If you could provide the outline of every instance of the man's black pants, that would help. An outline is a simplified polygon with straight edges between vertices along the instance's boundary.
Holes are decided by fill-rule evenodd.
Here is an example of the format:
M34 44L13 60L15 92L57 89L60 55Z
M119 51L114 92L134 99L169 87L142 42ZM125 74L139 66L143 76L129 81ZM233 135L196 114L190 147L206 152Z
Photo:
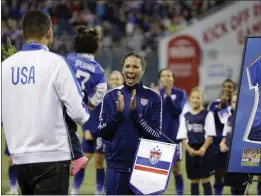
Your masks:
M70 161L62 161L58 162L54 162L38 163L18 165L14 165L17 173L17 179L23 195L37 194L38 195L68 195L70 165Z

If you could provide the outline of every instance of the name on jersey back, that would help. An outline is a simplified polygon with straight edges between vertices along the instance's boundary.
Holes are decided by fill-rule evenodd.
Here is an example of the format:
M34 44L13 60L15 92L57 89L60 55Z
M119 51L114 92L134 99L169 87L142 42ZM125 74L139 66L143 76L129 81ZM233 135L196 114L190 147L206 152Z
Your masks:
M76 60L75 63L75 67L79 67L85 69L86 69L92 72L95 72L95 67L92 65L81 60Z

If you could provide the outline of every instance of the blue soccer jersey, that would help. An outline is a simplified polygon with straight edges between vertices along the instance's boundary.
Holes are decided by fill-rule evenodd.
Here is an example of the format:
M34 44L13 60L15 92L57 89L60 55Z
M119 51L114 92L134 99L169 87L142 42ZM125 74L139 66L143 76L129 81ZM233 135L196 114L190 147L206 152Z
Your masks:
M215 123L213 113L208 111L204 109L200 113L196 114L192 114L191 112L187 112L181 119L180 126L178 131L177 138L179 140L187 139L190 146L202 146L204 143L207 136L216 136Z
M104 70L103 69L99 63L94 60L94 56L92 55L71 53L69 54L68 54L66 58L67 62L73 70L81 86L82 91L83 91L90 102L95 106L96 106L100 103L101 103L103 97L106 93L107 89L107 84Z
M178 132L180 116L182 112L186 99L186 94L184 90L172 87L171 91L171 95L167 97L166 96L164 89L160 89L160 94L162 98L163 103L163 107L162 132L161 136L158 139L158 141L166 142L170 143L169 139L170 139L176 143L179 143L176 139L177 133ZM165 135L166 136L168 137L166 139Z
M244 141L261 142L261 91L261 54L254 62L247 66L246 71L249 85L250 89L255 91L255 96L253 108L251 113L247 127L244 138Z
M209 111L214 112L217 110L218 110L218 105L219 105L221 100L219 99L217 99L209 103L208 108L207 108Z

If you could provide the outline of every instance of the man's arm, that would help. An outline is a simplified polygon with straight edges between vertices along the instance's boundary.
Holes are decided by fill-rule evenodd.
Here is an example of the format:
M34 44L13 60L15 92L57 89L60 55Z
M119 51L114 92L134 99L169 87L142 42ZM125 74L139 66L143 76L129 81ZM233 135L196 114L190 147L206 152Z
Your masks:
M82 125L83 124L88 120L90 116L85 104L84 105L83 99L83 95L81 91L80 87L75 76L72 71L70 66L67 64L65 60L61 59L58 63L59 64L56 73L54 80L54 86L56 90L57 94L59 98L63 103L66 108L66 111L69 116L74 122Z
M182 91L182 92L181 96L178 96L175 101L173 101L171 100L171 96L167 96L166 98L166 102L168 106L169 107L167 107L169 111L172 115L173 116L177 118L179 117L182 112L183 109L186 101L186 95L185 91Z
M114 112L112 112L111 107L112 107L109 102L110 94L106 94L101 104L101 109L99 117L99 124L97 132L93 132L93 136L96 137L101 137L105 140L109 140L113 138L114 135L117 130L119 125L121 122L123 116L122 112L117 111L117 110Z
M150 112L149 118L147 119L145 119L141 112L136 108L132 111L130 112L130 116L135 125L136 125L139 132L139 136L144 138L147 139L155 139L159 137L161 133L162 125L162 100L160 96L156 92L155 95L156 95L154 101L152 108L149 112Z

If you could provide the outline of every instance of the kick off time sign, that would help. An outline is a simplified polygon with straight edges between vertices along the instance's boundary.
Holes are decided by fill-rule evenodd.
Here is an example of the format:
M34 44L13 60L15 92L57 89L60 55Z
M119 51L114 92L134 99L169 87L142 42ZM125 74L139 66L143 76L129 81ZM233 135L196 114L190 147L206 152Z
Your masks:
M239 80L242 55L244 44L245 35L261 35L261 0L257 1L232 1L226 6L217 12L213 13L194 23L176 32L169 36L162 38L159 42L158 57L159 55L159 69L168 67L170 69L175 73L175 86L186 90L187 94L189 94L192 88L198 85L204 89L206 102L214 100L218 97L221 90L221 85L224 80L229 78L235 81Z
M176 144L172 144L161 142L151 140L141 139L136 154L132 172L130 179L130 188L137 194L159 194L165 192L167 188L171 171L172 168L177 159Z

